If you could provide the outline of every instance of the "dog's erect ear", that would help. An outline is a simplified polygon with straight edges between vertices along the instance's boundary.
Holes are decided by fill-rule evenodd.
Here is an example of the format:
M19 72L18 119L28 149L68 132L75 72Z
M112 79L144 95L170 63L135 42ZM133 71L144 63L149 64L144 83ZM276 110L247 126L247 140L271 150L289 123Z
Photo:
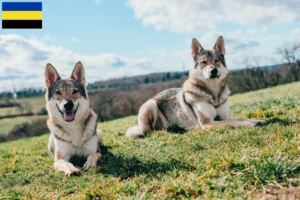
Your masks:
M84 85L86 83L85 74L84 68L82 63L79 61L78 61L74 68L70 78L71 78Z
M55 68L49 63L46 65L45 72L45 83L47 88L48 88L54 85L55 82L60 79L60 77Z
M225 55L225 42L222 36L219 36L219 37L214 46L213 49L217 50L220 54Z
M196 57L200 55L200 53L203 49L203 48L199 42L198 43L197 39L193 38L191 46L192 50L192 55L195 60L196 58Z

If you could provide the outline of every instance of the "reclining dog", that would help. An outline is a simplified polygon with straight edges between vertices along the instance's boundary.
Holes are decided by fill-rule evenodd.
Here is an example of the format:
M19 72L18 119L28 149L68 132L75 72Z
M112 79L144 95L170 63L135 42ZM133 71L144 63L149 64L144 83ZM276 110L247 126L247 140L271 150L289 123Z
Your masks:
M102 133L97 128L97 115L91 110L87 92L85 85L86 81L84 68L81 62L78 62L75 66L73 71L69 79L61 79L55 68L51 64L47 64L45 71L45 80L47 91L45 96L46 100L46 107L50 118L47 121L47 125L51 132L50 136L49 136L48 149L54 156L55 161L54 166L55 170L63 172L68 176L80 174L80 170L68 161L74 156L79 156L87 159L83 167L84 170L96 167L97 163L101 156L100 150L100 146L102 143Z
M161 92L143 104L139 110L138 119L138 125L128 129L126 133L127 137L132 138L143 137L148 131L164 129L169 126L176 125L182 127L186 130L190 130L196 128L210 129L215 128L220 128L226 126L248 126L253 127L257 125L265 123L265 121L246 118L233 118L230 114L230 108L228 98L230 91L227 85L227 80L229 72L225 60L225 43L223 37L219 36L212 50L205 50L196 39L192 39L192 56L194 63L189 72L189 77L184 83L182 88L172 88Z

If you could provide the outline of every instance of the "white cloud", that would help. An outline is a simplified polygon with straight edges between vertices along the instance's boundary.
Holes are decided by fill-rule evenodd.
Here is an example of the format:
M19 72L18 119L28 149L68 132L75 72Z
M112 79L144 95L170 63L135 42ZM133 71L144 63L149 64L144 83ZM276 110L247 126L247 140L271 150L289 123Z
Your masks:
M300 15L299 11L300 7L298 0L288 0L284 1L280 0L247 0L243 1L227 0L212 0L208 1L202 0L188 0L184 1L180 0L129 0L129 6L132 8L137 19L141 19L144 25L153 25L158 30L167 29L176 32L198 32L203 31L206 29L213 30L223 23L228 23L232 22L242 24L248 24L272 22L290 22L300 19Z
M296 29L292 31L291 34L291 40L294 42L300 42L300 29Z
M143 58L131 58L119 55L108 53L93 55L81 55L64 48L65 47L54 45L48 45L45 41L34 38L26 38L18 35L9 34L5 35L0 35L0 91L5 89L12 90L12 81L14 81L18 89L26 87L35 87L44 88L44 70L47 62L51 62L63 78L69 77L74 66L77 61L82 61L86 69L86 74L88 82L91 82L97 80L106 79L123 76L128 76L152 72L156 64L149 61Z
M276 34L266 34L266 27L262 26L254 29L246 29L244 30L240 29L233 31L209 31L202 34L199 40L204 49L211 49L220 35L223 35L225 41L226 51L226 60L227 66L231 69L240 69L246 67L245 59L248 59L249 64L263 66L267 65L271 65L281 63L276 54L276 49L285 43L286 41L282 39L282 37Z

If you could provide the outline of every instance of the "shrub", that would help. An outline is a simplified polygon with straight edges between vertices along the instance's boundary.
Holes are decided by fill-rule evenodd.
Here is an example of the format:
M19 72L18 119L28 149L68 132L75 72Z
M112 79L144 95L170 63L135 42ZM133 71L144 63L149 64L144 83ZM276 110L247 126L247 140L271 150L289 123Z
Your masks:
M32 137L33 136L38 136L46 133L49 132L49 131L46 124L46 119L42 118L40 118L35 120L30 123L26 122L21 124L16 125L9 133L5 138L6 141L12 140L16 140L20 138ZM1 139L4 140L4 138Z

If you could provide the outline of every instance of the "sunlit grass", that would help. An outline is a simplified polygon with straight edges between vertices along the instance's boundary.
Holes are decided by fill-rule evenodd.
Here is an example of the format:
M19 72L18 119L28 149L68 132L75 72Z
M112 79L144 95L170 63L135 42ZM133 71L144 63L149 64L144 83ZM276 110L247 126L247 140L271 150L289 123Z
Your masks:
M184 198L219 199L245 198L255 191L276 183L286 188L290 183L293 187L300 185L300 146L300 99L300 82L230 97L231 106L234 116L244 116L267 120L267 126L251 128L244 127L236 128L227 127L213 131L201 130L195 130L182 134L171 134L165 131L158 131L150 133L144 139L134 140L128 140L124 135L127 128L138 123L135 116L98 124L103 133L105 146L102 150L103 157L101 162L97 168L84 173L79 177L66 178L62 173L58 173L53 170L53 160L47 151L47 143L48 135L0 144L0 199L32 198L41 199L45 198L92 199L98 197L105 199L161 199Z

